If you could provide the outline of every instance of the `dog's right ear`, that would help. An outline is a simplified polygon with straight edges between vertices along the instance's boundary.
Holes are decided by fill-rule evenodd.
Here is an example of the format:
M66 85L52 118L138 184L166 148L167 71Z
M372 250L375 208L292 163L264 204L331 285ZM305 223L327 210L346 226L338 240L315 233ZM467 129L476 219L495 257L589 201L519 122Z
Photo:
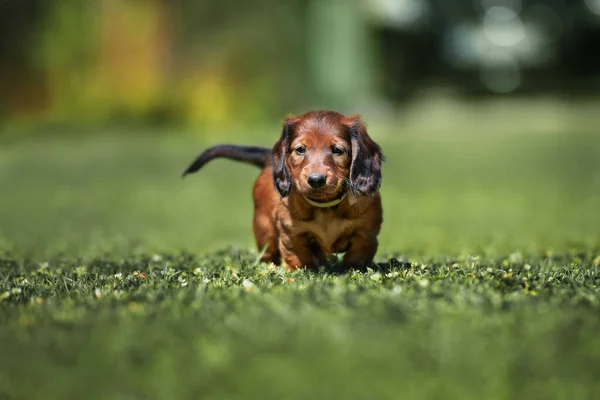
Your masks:
M293 134L297 124L299 122L297 118L289 117L284 121L280 139L275 144L272 151L272 159L273 181L276 188L282 198L288 196L291 188L291 178L289 170L286 163Z

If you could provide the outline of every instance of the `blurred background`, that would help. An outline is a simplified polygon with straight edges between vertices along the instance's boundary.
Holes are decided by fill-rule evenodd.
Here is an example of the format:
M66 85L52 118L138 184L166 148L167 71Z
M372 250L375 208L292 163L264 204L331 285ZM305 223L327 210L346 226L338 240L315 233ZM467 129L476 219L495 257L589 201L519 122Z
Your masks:
M248 123L281 117L282 113L327 103L330 109L366 107L374 101L396 102L412 100L425 88L444 87L460 95L546 93L558 95L593 94L600 88L600 1L596 0L304 0L200 1L182 0L18 1L0 1L0 82L2 119L10 121L30 120L68 124L116 122L224 124L234 115Z
M559 248L582 242L598 244L598 213L600 178L598 152L600 68L600 0L99 0L93 1L1 0L0 5L0 191L0 245L6 248L31 253L75 249L207 249L228 246L252 247L250 189L257 172L248 167L219 161L182 183L177 176L203 147L223 141L272 146L284 117L318 107L361 114L388 155L383 192L388 211L381 244L389 251L473 250L483 248Z

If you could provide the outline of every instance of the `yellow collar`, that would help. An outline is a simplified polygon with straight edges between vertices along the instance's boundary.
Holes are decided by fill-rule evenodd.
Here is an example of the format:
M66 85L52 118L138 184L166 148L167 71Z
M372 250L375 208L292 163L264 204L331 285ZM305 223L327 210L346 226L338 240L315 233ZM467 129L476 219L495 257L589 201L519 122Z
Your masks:
M304 196L303 197L307 202L313 206L321 208L329 208L335 206L339 204L347 197L348 193L346 192L341 198L337 199L327 202L317 202L308 198Z

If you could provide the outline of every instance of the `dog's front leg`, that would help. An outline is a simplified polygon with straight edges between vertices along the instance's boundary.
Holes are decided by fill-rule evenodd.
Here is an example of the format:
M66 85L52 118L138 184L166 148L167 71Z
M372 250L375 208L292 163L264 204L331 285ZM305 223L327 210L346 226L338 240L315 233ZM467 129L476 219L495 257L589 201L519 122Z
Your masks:
M287 268L293 270L304 267L313 269L318 267L319 263L311 248L311 244L308 237L303 234L292 234L288 235L281 235L279 245L280 252Z
M356 233L349 239L349 247L343 259L343 266L345 269L365 267L371 263L376 253L378 246L377 236L366 233Z

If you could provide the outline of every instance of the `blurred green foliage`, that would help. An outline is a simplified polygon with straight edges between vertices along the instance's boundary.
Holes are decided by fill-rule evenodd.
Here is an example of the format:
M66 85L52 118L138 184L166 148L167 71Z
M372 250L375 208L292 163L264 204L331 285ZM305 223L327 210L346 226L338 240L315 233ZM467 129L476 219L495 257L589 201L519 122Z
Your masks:
M145 1L103 0L92 2L61 0L50 2L33 0L26 6L0 2L0 22L18 16L28 23L30 30L25 33L15 24L3 29L6 45L0 66L5 73L0 76L0 87L5 88L2 103L4 118L13 122L57 123L75 125L112 122L173 123L213 126L225 126L235 117L254 122L281 116L310 99L310 93L306 85L304 36L303 1L294 0L283 3L275 0L260 0L251 2L227 1L149 0Z

